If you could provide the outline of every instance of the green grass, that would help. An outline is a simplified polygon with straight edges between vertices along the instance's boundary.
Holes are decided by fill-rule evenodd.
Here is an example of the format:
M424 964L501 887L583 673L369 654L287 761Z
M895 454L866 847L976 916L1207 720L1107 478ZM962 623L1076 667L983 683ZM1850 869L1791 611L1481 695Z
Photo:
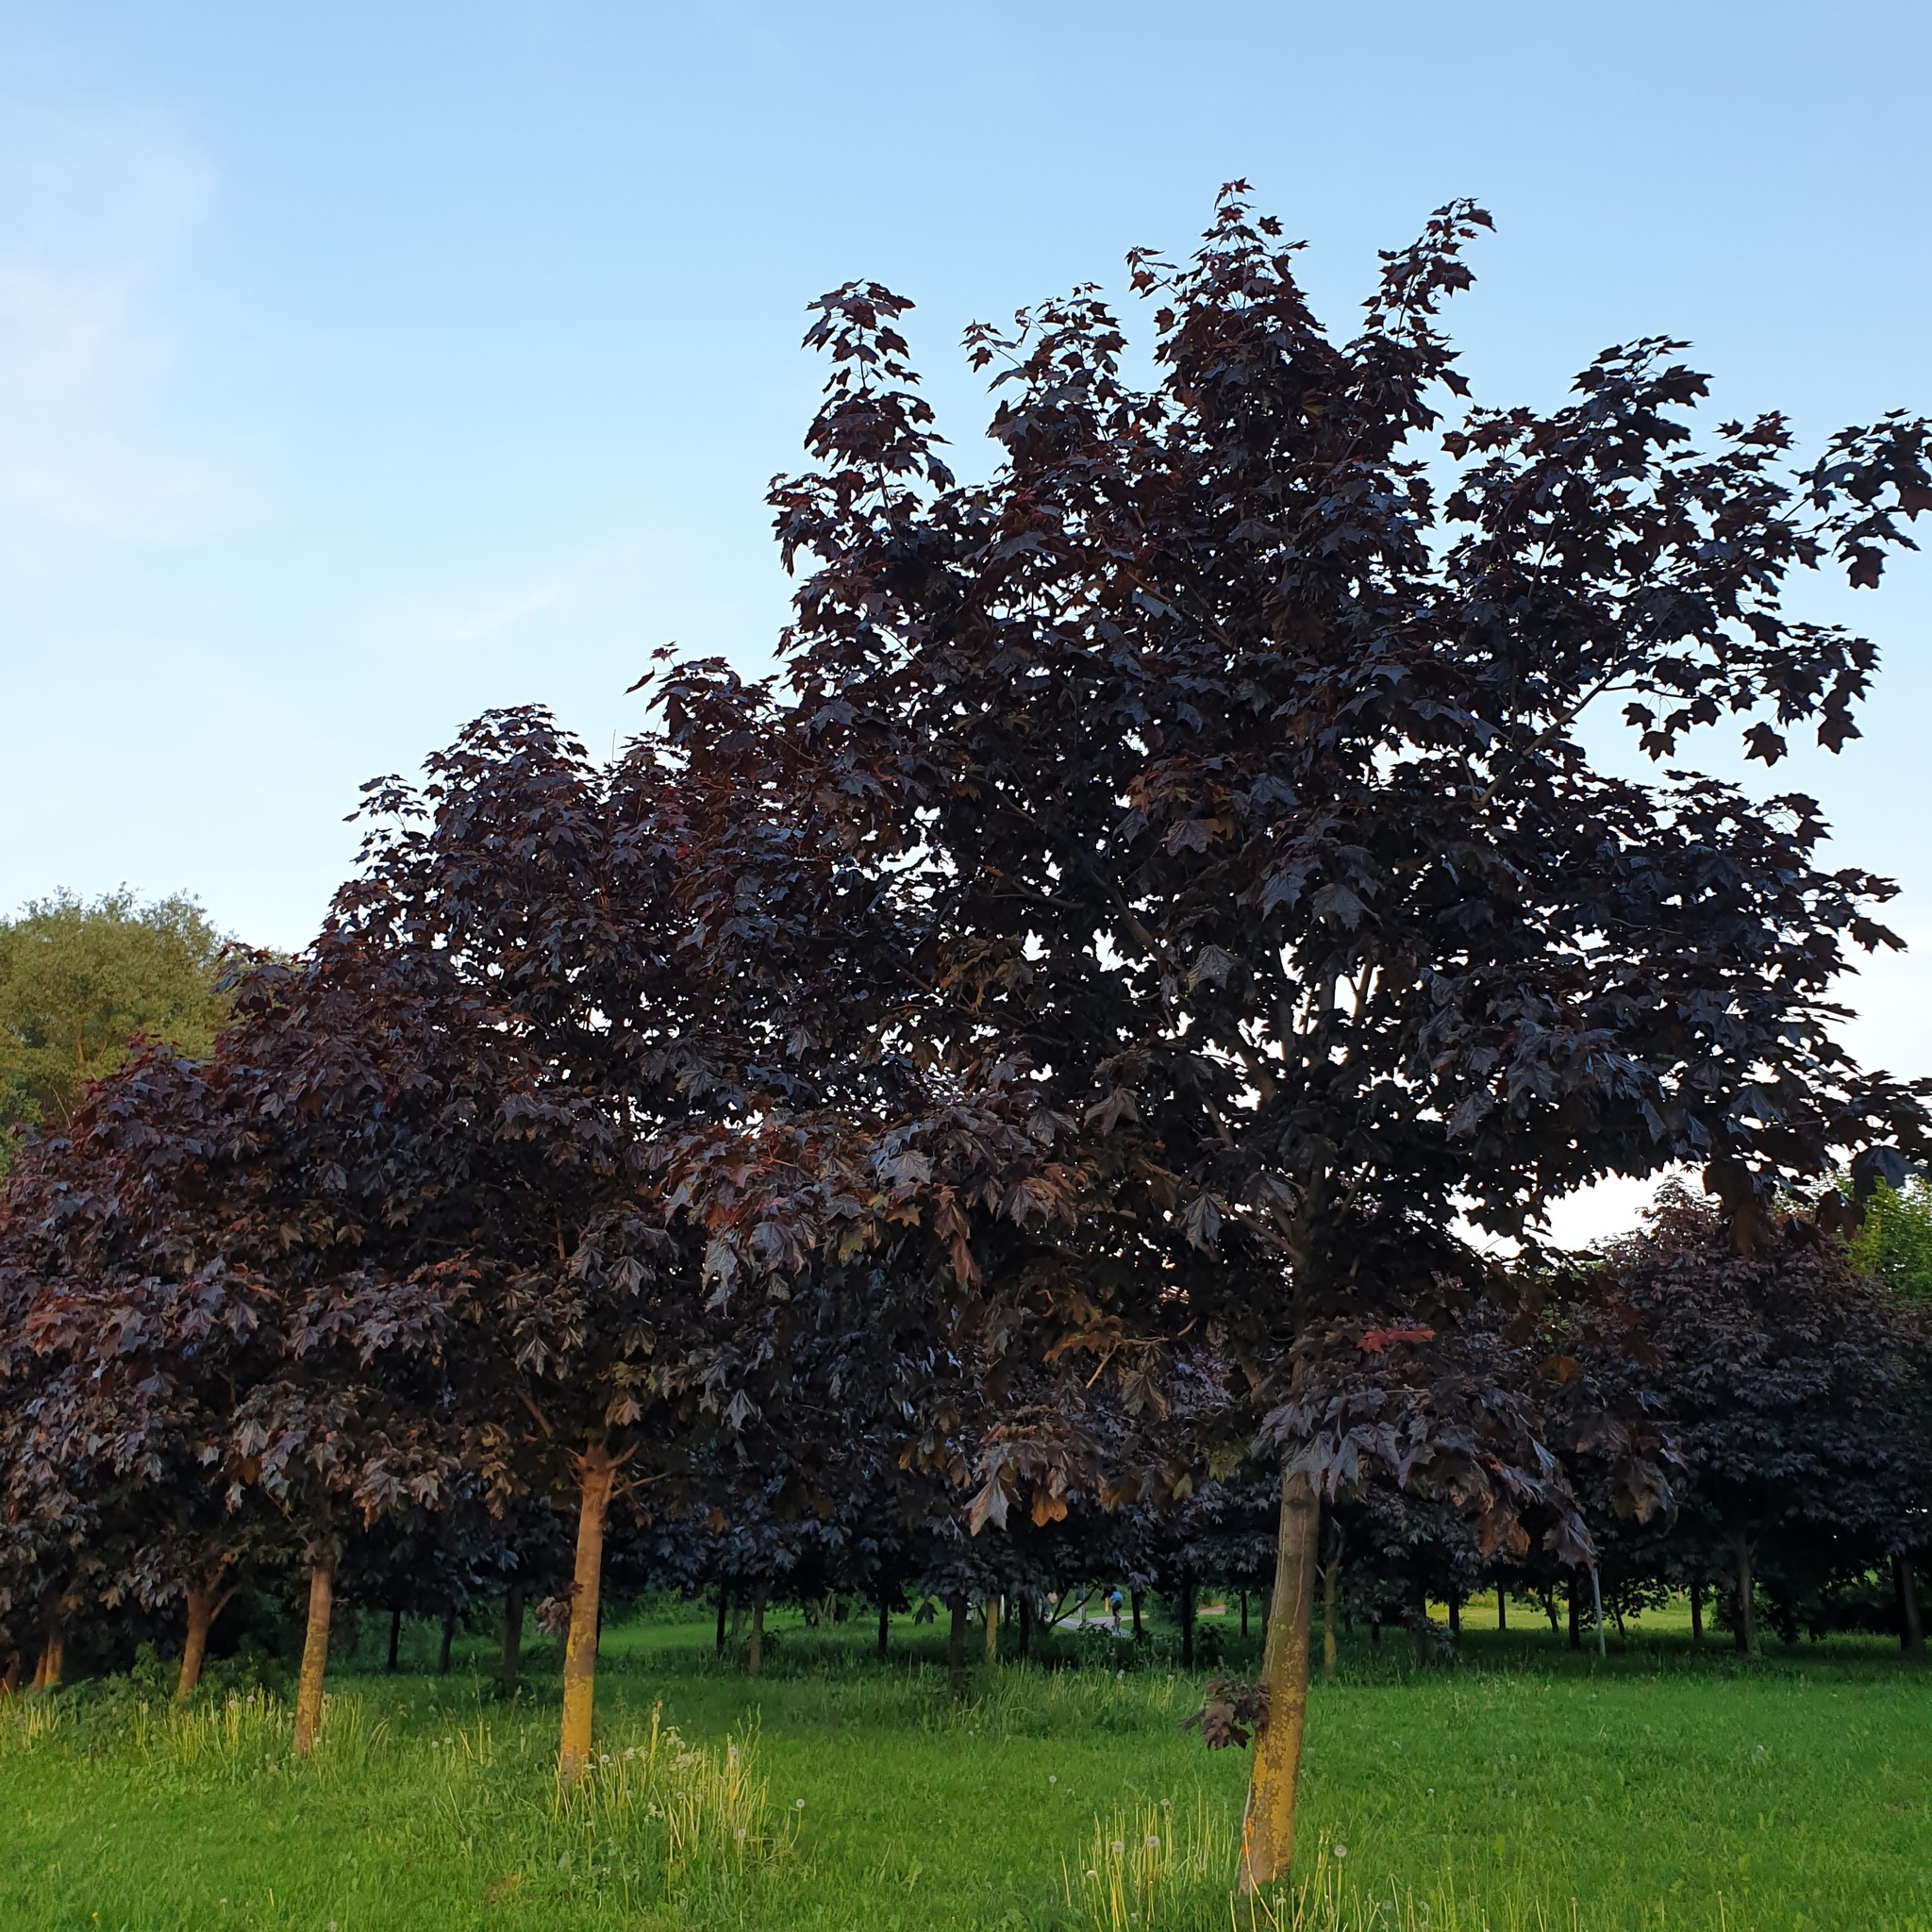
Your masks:
M606 1630L598 1743L613 1757L583 1801L559 1808L549 1772L557 1712L554 1663L536 1652L514 1707L491 1702L478 1639L446 1679L341 1668L316 1760L291 1767L279 1701L213 1699L183 1720L124 1685L16 1699L0 1713L0 1925L8 1928L292 1928L335 1932L824 1927L832 1932L1230 1926L1227 1883L1247 1762L1241 1752L1208 1753L1180 1726L1195 1687L1168 1669L981 1670L965 1702L948 1696L932 1632L898 1625L891 1666L871 1662L867 1629L811 1632L781 1620L766 1676L755 1684L711 1658L708 1624L672 1618ZM1932 1929L1932 1685L1877 1642L1840 1640L1740 1665L1715 1647L1697 1657L1666 1617L1600 1665L1531 1630L1476 1630L1473 1612L1456 1672L1409 1672L1403 1642L1348 1644L1340 1681L1313 1693L1302 1831L1302 1905L1283 1905L1276 1924L1317 1928L1757 1928Z

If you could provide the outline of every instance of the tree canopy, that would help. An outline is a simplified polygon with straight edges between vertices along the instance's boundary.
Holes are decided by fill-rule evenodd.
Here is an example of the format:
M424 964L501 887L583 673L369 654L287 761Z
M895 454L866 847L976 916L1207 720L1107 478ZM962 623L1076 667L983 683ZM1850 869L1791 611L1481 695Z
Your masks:
M144 1036L175 1045L192 1057L206 1057L227 1008L218 984L224 941L192 899L177 895L142 905L125 888L88 902L67 892L29 904L19 917L0 923L0 1127L66 1126L87 1081L102 1078L123 1063L134 1037ZM13 1158L15 1139L0 1130L0 1174Z
M1829 1242L1932 1149L1926 1090L1857 1067L1837 1041L1833 984L1857 951L1898 942L1876 920L1888 882L1821 859L1822 812L1797 792L1760 797L1695 765L1704 728L1729 723L1768 767L1800 729L1840 750L1876 659L1866 641L1787 611L1797 574L1829 568L1869 587L1932 496L1932 425L1894 414L1803 461L1779 416L1692 432L1706 383L1662 337L1604 351L1553 411L1473 403L1440 319L1487 215L1458 202L1383 263L1355 335L1324 330L1296 285L1294 250L1234 185L1192 258L1129 258L1135 289L1156 304L1152 381L1128 380L1124 328L1091 288L966 338L999 391L991 477L958 481L908 362L903 297L861 282L822 297L808 340L832 365L804 474L773 485L779 542L801 579L778 679L661 655L643 731L598 762L536 707L482 717L414 783L373 783L362 864L300 959L249 961L229 1024L200 1052L153 1046L78 1099L23 1160L0 1221L10 1604L52 1633L120 1546L94 1534L197 1457L221 1507L175 1516L167 1562L137 1559L124 1587L206 1603L259 1510L276 1514L309 1586L298 1739L313 1740L337 1567L357 1538L438 1535L452 1575L557 1560L531 1512L575 1516L560 1774L585 1766L607 1524L715 1540L675 1563L751 1597L849 1560L882 1598L914 1574L951 1603L956 1663L970 1594L1027 1586L1083 1548L1191 1596L1203 1565L1277 1553L1262 1687L1229 1703L1257 1726L1243 1876L1263 1885L1288 1867L1316 1583L1332 1594L1344 1511L1418 1591L1497 1566L1593 1568L1604 1517L1660 1522L1682 1461L1648 1372L1663 1310L1649 1266L1576 1271L1543 1253L1548 1204L1597 1176L1702 1170L1698 1276L1734 1301L1761 1277L1840 1281L1785 1224L1789 1195L1831 1181L1805 1241ZM1620 719L1654 776L1604 770L1585 736Z

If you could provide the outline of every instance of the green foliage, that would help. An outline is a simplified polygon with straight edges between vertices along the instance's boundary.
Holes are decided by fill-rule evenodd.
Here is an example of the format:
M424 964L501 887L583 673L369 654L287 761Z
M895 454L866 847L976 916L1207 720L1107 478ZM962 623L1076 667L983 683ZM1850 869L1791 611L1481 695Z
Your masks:
M1859 1270L1879 1279L1903 1298L1932 1306L1932 1184L1923 1177L1913 1177L1898 1191L1879 1184L1866 1205L1864 1221L1850 1241L1852 1257Z
M126 1060L130 1039L140 1033L175 1045L192 1058L206 1056L225 1015L226 998L215 989L224 940L192 899L177 895L142 906L125 889L89 902L65 892L30 904L17 919L0 922L0 1128L66 1124L86 1082L101 1078ZM0 1174L10 1165L13 1139L0 1136Z

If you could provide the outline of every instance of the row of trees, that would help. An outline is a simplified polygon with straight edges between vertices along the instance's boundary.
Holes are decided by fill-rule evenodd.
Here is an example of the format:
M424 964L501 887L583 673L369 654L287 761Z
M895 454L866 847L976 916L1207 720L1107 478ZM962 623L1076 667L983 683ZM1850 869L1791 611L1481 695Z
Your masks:
M251 1561L298 1562L308 1580L297 1746L313 1740L337 1571L353 1538L415 1526L517 1572L572 1517L560 1773L588 1759L606 1522L634 1514L645 1538L874 1542L954 1603L1059 1524L1172 1516L1247 1457L1268 1473L1273 1580L1242 1872L1262 1884L1288 1867L1324 1513L1386 1491L1468 1530L1478 1557L1590 1565L1595 1520L1667 1516L1675 1452L1651 1386L1642 1272L1562 1270L1538 1245L1545 1202L1599 1175L1699 1168L1737 1263L1782 1266L1788 1191L1847 1172L1812 1224L1820 1241L1932 1148L1922 1093L1845 1057L1829 994L1853 948L1897 943L1872 916L1885 881L1819 865L1819 808L1683 769L1700 728L1732 717L1767 765L1801 725L1838 749L1876 660L1867 641L1786 614L1792 573L1835 565L1869 585L1932 494L1932 425L1892 415L1796 469L1781 418L1725 424L1700 448L1685 420L1705 386L1661 340L1605 352L1556 411L1474 408L1437 320L1484 214L1455 204L1384 265L1357 336L1336 342L1308 312L1277 230L1230 189L1191 261L1132 258L1135 288L1158 300L1153 384L1127 381L1117 321L1091 290L968 338L1002 390L989 481L956 479L907 361L900 298L866 283L824 297L808 340L832 361L806 474L772 490L786 562L804 570L780 686L664 658L644 734L600 764L537 709L491 714L410 784L372 786L363 864L300 959L239 961L230 1023L206 1058L146 1052L18 1159L0 1229L8 1619L40 1655L63 1608L107 1591L209 1608ZM1612 699L1660 775L1642 784L1594 766L1577 734Z

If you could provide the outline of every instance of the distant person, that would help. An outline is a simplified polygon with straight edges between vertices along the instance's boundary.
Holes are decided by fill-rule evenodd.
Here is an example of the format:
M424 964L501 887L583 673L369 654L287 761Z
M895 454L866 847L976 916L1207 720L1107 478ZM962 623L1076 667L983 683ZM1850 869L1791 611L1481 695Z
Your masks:
M1124 1599L1121 1591L1117 1587L1110 1591L1107 1601L1110 1612L1113 1634L1117 1635L1121 1633Z

